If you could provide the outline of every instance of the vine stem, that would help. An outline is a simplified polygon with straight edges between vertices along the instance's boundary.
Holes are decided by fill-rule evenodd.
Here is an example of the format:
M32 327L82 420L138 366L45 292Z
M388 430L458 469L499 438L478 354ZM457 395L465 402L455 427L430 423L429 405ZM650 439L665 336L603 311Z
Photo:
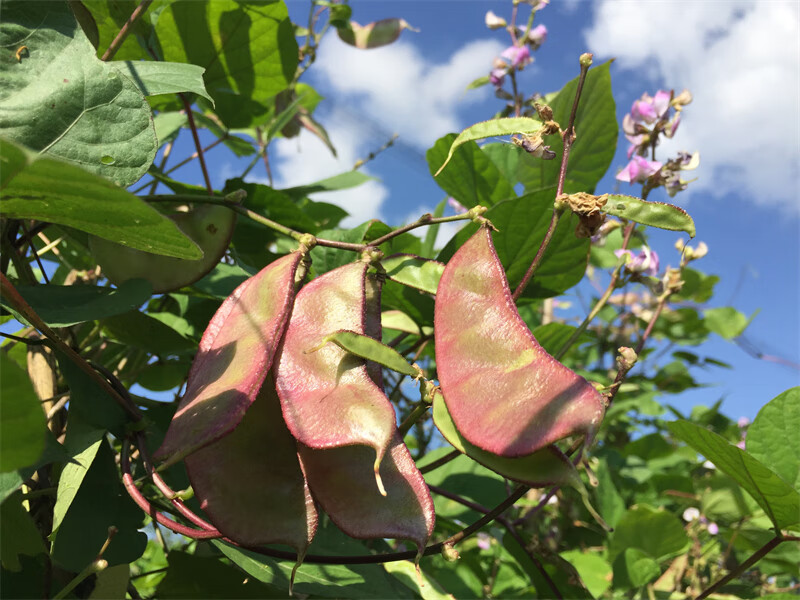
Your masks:
M736 577L740 575L765 556L781 543L785 541L792 541L800 538L786 537L779 535L770 540L755 552L746 560L739 565L727 575L707 588L698 595L694 600L702 600L710 595Z
M243 192L239 191L223 196L203 196L188 194L156 195L142 196L144 200L151 202L182 202L216 204L225 205L239 214L298 241L306 234L299 232L261 215L254 211L239 204ZM473 215L468 212L448 217L434 217L429 214L425 214L416 221L412 223L394 230L366 244L359 244L316 238L316 245L335 248L357 252L361 252L370 247L376 247L406 232L419 227L441 223L472 219Z
M129 33L133 25L146 10L154 0L143 0L133 11L128 19L104 53L101 58L102 61L108 61L113 58Z
M210 180L203 152L202 146L200 142L198 133L190 103L184 94L178 94L183 104L194 142L198 159L200 164L208 194L213 196L213 187Z
M563 149L556 193L556 202L563 192L566 176L567 167L572 145L575 139L574 125L580 99L588 71L591 66L592 55L587 53L581 56L580 64L581 68L574 100L567 127L562 134ZM517 287L512 294L512 299L515 301L521 296L541 262L544 254L553 236L560 218L565 210L554 206L550 224L543 240L531 264Z
M137 407L123 398L106 379L99 374L89 363L67 344L50 328L24 299L6 277L0 272L0 291L10 304L34 327L47 337L55 348L65 355L82 371L87 375L122 408L131 419L137 422L141 420L142 416Z
M563 596L552 579L546 571L539 560L527 547L523 539L516 531L512 523L502 516L497 516L495 520L502 525L517 542L529 557L538 571L548 584L555 598L562 599ZM428 484L429 489L436 494L452 500L480 513L485 514L491 510L486 507L468 500L458 495L433 485Z

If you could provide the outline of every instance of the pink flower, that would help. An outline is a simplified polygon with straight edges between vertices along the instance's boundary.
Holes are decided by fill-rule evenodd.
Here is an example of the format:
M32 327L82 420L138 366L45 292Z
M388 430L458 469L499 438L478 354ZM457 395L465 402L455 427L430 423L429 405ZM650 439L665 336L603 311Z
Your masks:
M739 417L739 418L737 422L737 426L741 429L745 429L750 423L751 422L749 418L745 416Z
M661 169L662 163L655 161L648 161L643 157L636 155L631 160L628 165L617 174L616 179L620 181L625 181L631 183L642 183Z
M524 45L520 46L512 45L502 52L501 57L510 61L513 67L523 67L532 61L528 47Z
M539 48L546 40L548 31L545 25L539 25L528 31L527 42L534 50Z
M647 247L643 247L641 251L635 255L629 250L616 250L614 253L618 258L624 255L628 257L626 268L630 273L644 274L654 276L659 272L659 258L656 252L651 250Z
M454 198L448 196L447 203L455 212L459 214L467 211L467 209Z
M482 532L477 533L477 546L482 549L487 550L491 547L491 538L488 533Z
M710 535L716 535L719 533L719 529L718 525L714 522L712 522L708 524L707 529Z
M670 107L671 93L660 89L653 98L649 94L644 93L641 98L633 103L630 114L635 122L651 124L665 116Z
M489 79L490 81L495 87L500 88L503 84L506 73L506 70L503 68L495 68L490 72Z
M739 449L743 450L747 449L746 448L745 440L740 440L736 445Z

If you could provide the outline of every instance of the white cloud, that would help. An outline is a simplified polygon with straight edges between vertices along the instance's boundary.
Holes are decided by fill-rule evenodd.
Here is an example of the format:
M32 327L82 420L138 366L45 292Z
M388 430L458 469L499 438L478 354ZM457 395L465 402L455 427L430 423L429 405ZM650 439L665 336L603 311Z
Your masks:
M339 101L351 104L351 109L378 123L384 129L399 133L400 141L426 149L441 135L462 128L457 116L458 103L467 104L485 99L488 89L465 92L466 86L476 78L488 73L493 58L502 51L503 45L497 40L477 40L464 45L444 64L434 64L423 56L413 43L403 40L385 47L364 51L348 46L333 36L328 36L322 43L314 70L317 77L323 79L325 85L345 97Z
M648 71L653 86L674 87L677 93L685 87L692 92L695 101L686 108L680 129L668 148L701 151L701 168L693 174L700 178L689 187L722 197L731 193L738 193L758 204L775 205L794 211L800 210L800 74L800 6L795 2L759 2L735 0L724 2L623 2L616 0L604 0L596 5L592 27L584 33L590 49L599 57L616 56L622 69Z

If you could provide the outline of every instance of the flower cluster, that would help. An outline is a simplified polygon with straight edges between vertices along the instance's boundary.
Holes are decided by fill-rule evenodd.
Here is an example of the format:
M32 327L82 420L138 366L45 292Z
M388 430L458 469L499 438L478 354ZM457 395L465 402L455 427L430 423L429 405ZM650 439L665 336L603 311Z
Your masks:
M487 11L485 18L486 27L493 29L507 28L512 37L512 44L501 53L500 57L495 58L492 69L489 75L489 81L497 90L501 90L507 74L513 70L521 70L533 61L531 52L537 50L546 40L548 32L546 26L541 24L523 31L512 25L508 25L505 19L497 15L492 11ZM530 3L534 11L542 9L548 4L550 0L531 0Z
M647 183L651 188L663 186L671 197L687 188L689 181L681 180L680 171L695 169L699 164L699 154L682 152L676 158L664 163L646 158L649 152L653 154L661 135L670 138L674 136L680 123L682 108L693 100L691 94L687 89L675 96L673 91L658 90L654 97L645 92L640 99L634 101L630 111L623 119L623 130L630 145L627 152L629 162L616 176L617 180L632 183Z
M625 267L628 272L635 274L655 276L659 271L659 258L656 252L647 247L643 247L640 252L634 255L631 250L617 250L613 253L619 258L626 255L626 260Z

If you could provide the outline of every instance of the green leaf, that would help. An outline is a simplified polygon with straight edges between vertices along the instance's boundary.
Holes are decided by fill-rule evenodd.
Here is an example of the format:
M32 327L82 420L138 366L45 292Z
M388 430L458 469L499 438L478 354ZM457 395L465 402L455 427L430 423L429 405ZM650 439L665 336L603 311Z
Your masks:
M554 190L546 190L502 202L490 208L485 215L498 229L493 238L498 255L508 276L510 286L513 291L521 280L536 254L549 226L553 209ZM587 265L590 243L588 239L575 237L574 232L578 221L574 214L561 217L538 270L523 294L527 298L544 298L558 295L575 285L582 279ZM440 253L437 259L445 263L455 252L478 228L478 224L470 224L458 232Z
M104 319L101 323L109 337L127 345L144 350L150 353L163 356L183 353L196 349L195 342L183 336L161 321L139 311L130 311L130 312Z
M797 434L800 429L800 387L794 387L780 394L763 407L747 430L746 449L749 454L769 467L800 492L800 438Z
M296 199L302 198L310 194L314 193L330 191L335 191L357 187L376 178L364 174L360 171L349 171L309 184L279 190Z
M83 0L83 3L93 16L99 33L98 56L102 55L128 20L139 3L137 0ZM152 59L145 48L140 44L138 40L150 40L152 33L152 27L150 23L154 12L151 7L140 16L129 28L130 33L119 48L113 59L118 60Z
M231 598L252 599L285 597L285 592L277 588L266 587L258 581L245 578L240 570L223 563L218 557L193 555L179 550L171 550L167 558L168 564L166 575L158 585L156 596L164 600L198 598L223 600Z
M154 124L159 146L174 140L182 127L187 124L188 119L185 113L175 111L173 112L161 112L154 116Z
M100 446L98 452L56 534L52 547L52 558L62 567L74 572L79 572L94 560L108 536L108 527L114 525L118 530L103 557L112 565L129 563L140 557L146 546L147 536L138 530L142 524L145 515L122 488L113 452L105 440Z
M198 65L206 69L204 77L206 89L215 102L215 111L228 128L246 127L270 109L266 101L285 88L294 77L298 58L298 48L284 2L241 3L230 0L216 0L199 4L192 1L179 1L171 3L160 13L156 26L164 60Z
M56 502L53 513L53 532L58 529L69 507L77 494L83 480L98 451L105 434L105 430L96 428L81 420L76 411L69 416L65 445L71 459L65 465L59 478Z
M616 119L616 111L609 70L610 61L589 70L582 92L575 122L577 137L571 150L564 188L565 193L587 192L592 193L599 180L605 175L614 157L619 130ZM558 177L563 146L560 136L551 136L545 140L557 156L556 160L528 162L526 167L520 169L521 182L525 185L526 192L533 192L550 186L555 187ZM563 127L567 126L578 82L577 77L564 86L549 103L554 112L554 119Z
M420 254L424 257L428 258L434 256L434 248L440 227L439 222L428 227L425 236L423 243L420 249ZM433 217L438 218L442 216L447 203L447 199L443 199L436 207L433 213Z
M123 245L153 253L189 259L200 259L203 253L175 224L143 201L104 178L67 163L27 152L7 141L0 141L0 161L10 156L15 168L19 166L18 157L21 150L27 155L26 165L10 177L4 175L3 187L0 191L0 211L7 217L33 219L70 226Z
M3 20L0 26L0 46L8 48L27 45L29 55L11 68L4 68L4 84L0 93L0 134L34 150L66 161L109 179L122 187L130 186L144 175L155 157L157 143L149 106L134 82L112 66L97 59L94 48L84 34L66 3L58 1L19 2L5 1L3 5Z
M312 260L312 267L316 275L320 275L333 269L348 263L354 259L354 252L319 246L315 246L310 253ZM366 234L372 223L368 221L352 229L346 230L341 229L325 230L318 232L317 236L327 239L352 243L362 243Z
M468 142L495 136L501 136L517 134L531 134L540 131L544 124L539 120L526 117L514 117L512 118L503 118L490 120L477 123L465 129L452 140L446 157L443 163L433 175L437 177L448 163L459 146Z
M532 330L533 335L539 343L549 354L553 355L563 347L577 328L563 323L553 322L539 326ZM593 340L592 336L588 333L584 331L578 338L573 345L573 347Z
M19 285L17 289L21 295L50 327L66 327L79 323L107 317L127 312L140 306L151 297L151 285L143 279L127 280L116 289L91 286ZM4 301L3 305L9 308Z
M384 568L387 572L413 591L424 600L455 600L453 596L446 591L439 583L429 575L422 571L418 573L413 563L409 561L396 561L385 563Z
M646 504L642 504L629 509L618 522L613 533L609 547L609 557L612 561L627 549L632 548L639 549L655 560L660 561L675 555L685 550L689 546L690 541L679 518L663 510L658 510Z
M169 360L171 361L158 362L149 365L139 373L137 383L148 390L157 391L168 391L176 388L182 384L186 377L190 366L190 362Z
M638 223L672 231L683 231L689 234L691 238L695 237L695 224L690 215L683 209L673 205L659 202L646 201L636 197L623 195L609 195L606 204L601 208L604 213Z
M589 591L594 597L600 597L611 585L610 576L612 572L611 566L600 556L591 552L582 552L579 550L571 550L559 553L562 558L574 566Z
M0 352L0 370L2 374L0 381L0 472L13 471L33 464L40 456L44 450L46 425L44 413L28 376L5 352Z
M565 598L578 599L592 598L591 594L583 585L576 569L572 565L557 554L553 554L546 558L541 555L537 556L542 566L557 589ZM519 542L510 535L505 534L502 540L503 546L514 558L535 585L538 597L543 598L553 597L553 591L547 580L543 577L539 569Z
M704 322L707 329L719 335L727 340L731 340L742 334L749 323L748 318L743 314L731 307L721 307L719 308L708 309L704 311Z
M324 565L304 564L297 571L293 590L297 594L339 598L385 598L387 583L386 571L379 565ZM273 587L288 591L290 574L294 565L293 561L281 561L246 550L234 547L218 540L211 541L227 557L251 576Z
M717 466L719 470L730 476L752 496L777 528L785 528L800 522L800 494L778 475L762 463L715 433L687 421L680 420L666 424L669 430L675 437L682 440Z
M627 548L617 556L614 562L614 576L613 580L615 589L619 589L638 588L646 584L659 575L661 571L657 562L640 549L636 548Z
M401 311L397 310L384 311L381 315L381 322L383 329L390 329L398 331L405 332L420 336L424 335L428 336L432 334L433 329L430 327L425 327L421 328L413 319Z
M481 76L472 81L472 82L466 86L466 90L479 88L486 85L490 82L489 76Z
M127 420L127 415L119 405L92 379L63 354L57 353L57 357L60 369L70 390L70 414L76 415L81 421L98 429L109 430L117 437L123 437L125 433L124 427Z
M382 260L381 264L384 268L389 279L431 294L435 294L445 265L439 262L425 259L416 256L400 254L388 257Z
M0 560L4 569L12 571L19 571L23 568L19 559L20 555L33 556L47 552L39 532L34 521L28 512L23 506L22 494L18 492L10 497L0 505L0 528L4 534L0 538Z
M451 149L457 135L449 134L438 140L425 154L432 175L447 155L449 164L437 173L436 183L449 195L468 208L478 205L491 206L501 201L518 196L512 185L489 158L482 151L474 141L464 142L455 150Z
M196 94L209 100L213 106L214 101L205 89L203 77L204 68L193 64L156 61L126 61L109 63L113 66L116 66L122 74L130 78L139 88L145 96L151 96L187 92Z
M615 527L624 513L626 509L625 503L612 479L611 470L607 459L602 459L597 467L595 471L598 483L595 489L595 494L598 511L602 517L610 527Z
M541 160L534 157L521 148L513 144L504 142L496 142L482 146L481 150L495 165L503 175L507 181L513 185L519 182L521 172L525 169L535 167L537 162Z
M340 330L325 336L319 345L306 351L306 353L315 352L328 343L334 343L346 351L360 357L377 363L397 372L416 378L421 377L421 371L408 363L404 357L394 349L369 336L345 330Z

